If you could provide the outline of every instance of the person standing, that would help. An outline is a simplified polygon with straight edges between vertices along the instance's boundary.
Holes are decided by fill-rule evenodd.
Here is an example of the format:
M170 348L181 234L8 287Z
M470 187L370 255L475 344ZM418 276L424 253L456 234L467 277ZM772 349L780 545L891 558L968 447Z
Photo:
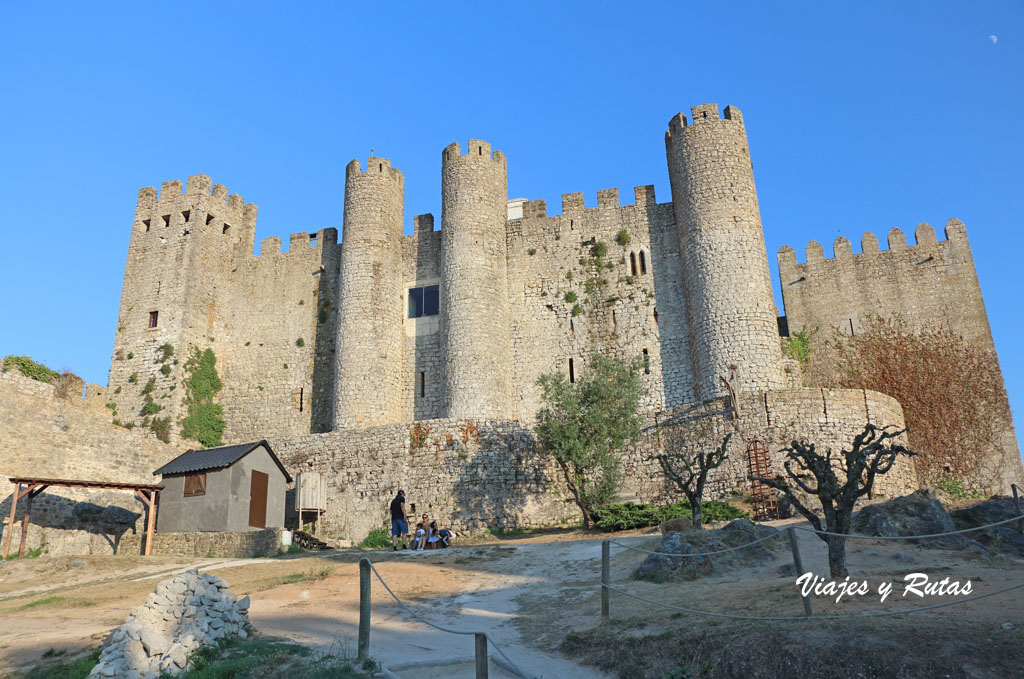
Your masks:
M399 490L396 497L392 501L390 505L391 521L391 533L392 537L393 551L398 551L397 543L401 537L402 549L408 549L406 543L408 536L408 522L405 510L405 495L404 490Z

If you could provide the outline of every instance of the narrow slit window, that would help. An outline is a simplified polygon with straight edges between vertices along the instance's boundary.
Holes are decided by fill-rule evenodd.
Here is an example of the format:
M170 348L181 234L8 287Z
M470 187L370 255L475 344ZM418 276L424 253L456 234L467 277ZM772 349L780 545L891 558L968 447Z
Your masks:
M142 222L144 224L146 233L147 232L149 232L151 227L151 220L147 219Z
M659 319L657 309L655 309L653 313L653 317L655 325L657 326L659 322Z
M186 475L184 481L184 488L183 497L205 496L206 480L206 472L202 473L194 473Z
M617 319L616 312L613 308L612 313L612 319L613 331L617 331Z
M309 248L316 248L318 245L318 235L315 233L309 233Z
M148 328L154 328L158 327L158 311L151 311L149 314L149 321Z
M572 319L570 317L570 335L574 335L574 323Z
M165 215L161 217L164 223L164 227L168 227L170 222L170 215Z
M207 214L207 216L205 222L206 225L210 225L214 220L215 218L213 214Z
M225 223L223 226L222 230L222 234L228 234L230 229L231 228L229 224Z
M574 383L575 379L574 370L574 363L572 357L568 361L568 365L569 379L570 383Z
M299 409L299 413L303 412L304 408L304 388L300 386L299 393L299 397L298 401Z
M425 397L425 372L421 371L419 374L419 393L420 397Z
M645 253L642 249L639 254L640 270L641 274L647 274L647 269Z
M647 349L642 349L643 359L644 374L650 374L650 361L649 354Z
M190 215L191 211L190 210L186 210L181 213L182 217L184 223L188 223L190 219Z
M636 256L635 252L631 252L630 255L631 275L636 277L637 273L637 265Z

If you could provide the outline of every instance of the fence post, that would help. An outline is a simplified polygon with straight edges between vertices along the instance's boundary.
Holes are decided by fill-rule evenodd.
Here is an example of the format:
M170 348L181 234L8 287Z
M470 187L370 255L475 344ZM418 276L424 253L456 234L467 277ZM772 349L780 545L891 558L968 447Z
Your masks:
M607 540L602 540L602 547L601 580L601 619L603 623L609 619L609 591L608 586L610 583L610 542Z
M486 634L480 633L475 633L475 679L488 679L488 665L487 642L487 638Z
M804 571L798 545L795 528L791 526L787 529L795 568L798 576L803 574ZM813 614L809 597L802 594L803 604L805 615L810 618Z
M1019 490L1020 490L1016 484L1011 484L1016 510L1018 515L1024 514L1024 512L1019 494ZM1024 534L1024 519L1020 519L1018 522L1018 531Z
M360 598L357 656L358 660L366 659L369 654L369 645L371 602L370 561L364 558L359 561L360 583Z

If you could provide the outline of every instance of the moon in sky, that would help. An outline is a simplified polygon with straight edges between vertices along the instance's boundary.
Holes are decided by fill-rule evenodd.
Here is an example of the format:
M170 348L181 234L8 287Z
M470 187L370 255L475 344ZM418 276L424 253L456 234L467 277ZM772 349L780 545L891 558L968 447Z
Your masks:
M995 35L988 35L990 41L991 41L993 45L997 44L999 38Z

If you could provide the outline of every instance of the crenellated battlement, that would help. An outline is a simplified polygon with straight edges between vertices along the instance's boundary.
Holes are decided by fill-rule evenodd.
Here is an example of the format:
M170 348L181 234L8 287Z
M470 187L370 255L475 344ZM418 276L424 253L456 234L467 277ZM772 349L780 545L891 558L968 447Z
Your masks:
M136 211L136 223L145 227L142 231L149 232L153 226L161 226L158 220L163 219L163 226L182 225L192 229L198 226L208 226L216 220L222 231L224 226L238 225L250 230L254 229L258 211L256 203L246 203L241 194L229 194L228 189L220 184L213 185L210 177L203 174L188 176L185 185L179 180L172 180L161 183L159 192L153 187L144 187L139 190ZM192 208L200 208L214 211L207 214L204 220L192 220Z
M338 233L336 228L331 227L312 232L299 232L290 234L288 241L289 246L287 252L282 253L282 238L275 236L266 238L261 241L259 254L253 256L258 258L267 255L285 254L285 256L293 254L300 255L305 255L310 252L322 253L324 249L336 246L338 242Z
M914 231L915 244L908 246L905 232L895 226L887 234L887 250L880 250L878 238L871 232L865 232L861 239L861 251L854 254L850 241L842 235L835 240L832 247L833 257L826 257L823 244L813 240L808 243L805 249L805 261L799 263L795 249L785 244L779 250L777 255L780 266L792 266L827 261L840 260L856 255L868 255L924 247L933 246L939 243L966 241L966 231L962 222L956 218L948 220L944 230L945 241L938 241L934 227L926 223L919 224Z
M681 133L690 125L696 125L708 122L732 121L743 125L743 118L740 110L732 106L726 106L720 117L718 104L712 103L691 107L691 121L689 125L686 117L682 112L678 113L669 120L667 130L665 134L666 144L673 135Z
M442 151L442 159L444 163L469 161L487 159L505 166L508 162L502 151L496 150L492 152L490 143L482 140L469 139L467 145L467 152L462 154L460 145L457 141L450 144Z
M434 232L434 217L432 213L413 216L414 234L426 233Z
M352 181L387 179L396 182L399 186L404 187L404 175L398 168L393 168L390 161L385 158L370 156L367 160L366 170L363 171L359 159L353 159L346 167L346 181Z

